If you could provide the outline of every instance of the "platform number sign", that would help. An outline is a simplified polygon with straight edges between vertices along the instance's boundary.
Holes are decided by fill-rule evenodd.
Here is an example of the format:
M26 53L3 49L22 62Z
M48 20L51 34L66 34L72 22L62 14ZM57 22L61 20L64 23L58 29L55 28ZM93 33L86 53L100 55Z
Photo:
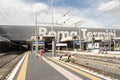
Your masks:
M99 48L99 43L94 43L94 48L97 49Z

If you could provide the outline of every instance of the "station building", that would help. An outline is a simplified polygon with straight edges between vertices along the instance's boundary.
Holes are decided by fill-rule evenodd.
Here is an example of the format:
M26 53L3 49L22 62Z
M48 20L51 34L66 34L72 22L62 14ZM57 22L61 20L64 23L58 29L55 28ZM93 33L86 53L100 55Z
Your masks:
M90 51L94 50L98 51L103 48L105 48L107 50L112 51L110 50L120 51L120 30L118 29L112 29L94 28L88 28L70 27L53 27L53 31L52 32L51 26L39 26L38 29L38 36L39 40L38 42L39 46L38 48L44 47L46 49L51 50L52 48L52 42L54 38L55 44L59 44L62 43L67 44L67 47L65 46L60 47L60 49L65 50L75 50L73 49L82 50L86 50ZM36 38L35 33L35 27L33 26L18 26L12 25L14 26L6 25L0 25L0 42L1 46L4 42L8 42L7 45L12 46L13 46L13 44L18 46L18 48L24 48L31 49L32 46L32 49L35 49L35 42ZM9 44L10 43L12 44ZM2 47L1 48L2 50Z
M51 44L52 40L51 39L50 41L50 36L54 36L56 44L62 43L66 43L67 44L67 48L66 46L62 46L61 49L64 50L75 50L73 49L81 50L79 49L83 50L98 51L99 51L104 48L105 49L109 51L119 51L120 49L120 32L119 32L120 30L116 29L106 29L90 28L83 28L67 27L54 27L54 29L52 33L51 27L39 27L39 34L40 38L42 35L41 41L42 39L46 41L46 46L50 46L46 48L52 49L51 48ZM49 37L48 39L45 38ZM81 49L80 47L81 45Z

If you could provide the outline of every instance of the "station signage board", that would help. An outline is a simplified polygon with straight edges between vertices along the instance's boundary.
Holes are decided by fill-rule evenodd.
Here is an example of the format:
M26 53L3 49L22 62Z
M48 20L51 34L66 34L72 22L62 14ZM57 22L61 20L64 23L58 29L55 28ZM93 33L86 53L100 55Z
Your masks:
M45 41L39 41L38 44L45 44ZM35 44L37 42L33 41L32 44Z

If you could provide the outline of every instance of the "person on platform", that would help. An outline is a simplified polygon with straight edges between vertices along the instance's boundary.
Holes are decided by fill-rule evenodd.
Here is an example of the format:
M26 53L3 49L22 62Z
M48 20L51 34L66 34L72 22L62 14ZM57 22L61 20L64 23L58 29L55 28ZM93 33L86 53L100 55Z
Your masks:
M40 59L42 62L42 57L44 53L43 47L42 49L41 47L39 54L40 54Z

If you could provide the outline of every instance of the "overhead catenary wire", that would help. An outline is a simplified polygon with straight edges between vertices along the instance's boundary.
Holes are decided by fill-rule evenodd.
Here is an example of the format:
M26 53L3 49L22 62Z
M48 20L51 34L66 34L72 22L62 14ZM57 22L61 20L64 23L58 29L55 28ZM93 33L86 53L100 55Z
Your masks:
M48 14L48 11L46 11L41 19L41 22L45 22L44 21Z
M33 10L32 5L32 1L30 0L26 0L26 5L28 8L28 12L27 13L33 23L35 22L34 19L33 13L32 12Z
M87 5L86 5L85 9L82 8L80 12L83 13L81 12L89 11L87 9L93 6L93 4L97 2L97 0L93 0Z
M87 10L92 4L96 2L96 0L91 1L88 5L87 5L85 9L83 9L80 11L81 13L87 11ZM69 20L67 18L67 22L68 21L74 17L73 15ZM80 21L81 21L81 20L80 19ZM66 23L66 22L65 21L65 23Z
M93 14L89 15L88 14L87 18L98 16L102 15L103 14L108 12L110 10L106 11L103 12L98 10ZM110 7L113 8L115 6ZM103 9L105 9L104 7ZM86 18L85 17L85 19L86 19Z
M103 17L106 18L104 20L102 19L101 18L100 16L98 20L102 20L103 21L101 22L106 21L106 19L109 20L110 20L116 17L117 16L113 14L109 14L109 11L110 10L106 11L103 12L106 13L108 12L108 14L107 14ZM114 6L110 7L113 8L114 8ZM119 6L120 5L117 6L118 8ZM120 2L118 3L120 4ZM101 14L100 13L100 15L101 15ZM120 0L119 0L119 1L120 1Z
M47 13L52 13L48 11L52 11L50 9L52 5L51 5L51 1L49 0L45 3L47 3L49 8L41 12L38 17L40 17L41 22L40 20L38 23L40 24L47 23L43 21L46 19L46 16L47 18L49 14ZM52 3L53 4L55 1L56 0L53 0ZM42 14L43 13L45 14Z
M62 17L64 17L70 13L72 10L73 12L73 8L72 8L65 13L59 18L56 20L56 24ZM91 3L87 5L86 8L88 8L95 2L97 1L95 0L94 0L90 2ZM68 21L72 19L74 17L71 17L67 19L62 23L64 24ZM84 9L84 11L85 11L85 10Z
M109 21L114 18L115 18L115 15L110 15L112 16L107 16L103 18L105 19L101 18L100 18L96 20L100 21L104 22L109 20Z
M72 8L65 13L59 18L56 20L56 23L62 18L66 16L68 14L74 9Z
M32 0L28 0L29 8L31 16L33 19L34 21L34 17L31 15L33 15L32 11L33 13L33 6L32 8L33 3Z
M3 14L5 13L0 12L2 13L0 13L3 18L7 23L7 24L12 25L8 18Z
M109 12L107 11L103 12L97 11L93 14L88 15L86 18L79 20L81 21L82 20L86 20L88 18L92 17L99 16L103 14ZM103 9L105 9L104 7Z
M83 20L84 20L91 17L99 16L103 14L109 12L107 11L103 12L97 11L93 14L88 15L86 18L80 20L80 21ZM110 18L111 18L111 17L110 16Z
M41 22L45 22L44 21L49 14L48 14L50 10L51 9L48 9L43 12L45 13L41 20ZM47 1L49 7L51 8L51 4L50 6L49 2L50 4L50 0ZM53 4L55 1L56 0L54 0Z
M1 13L1 14L7 22L7 23L11 25L15 24L13 20L10 16L7 11L0 2L0 8L2 9L3 13Z

